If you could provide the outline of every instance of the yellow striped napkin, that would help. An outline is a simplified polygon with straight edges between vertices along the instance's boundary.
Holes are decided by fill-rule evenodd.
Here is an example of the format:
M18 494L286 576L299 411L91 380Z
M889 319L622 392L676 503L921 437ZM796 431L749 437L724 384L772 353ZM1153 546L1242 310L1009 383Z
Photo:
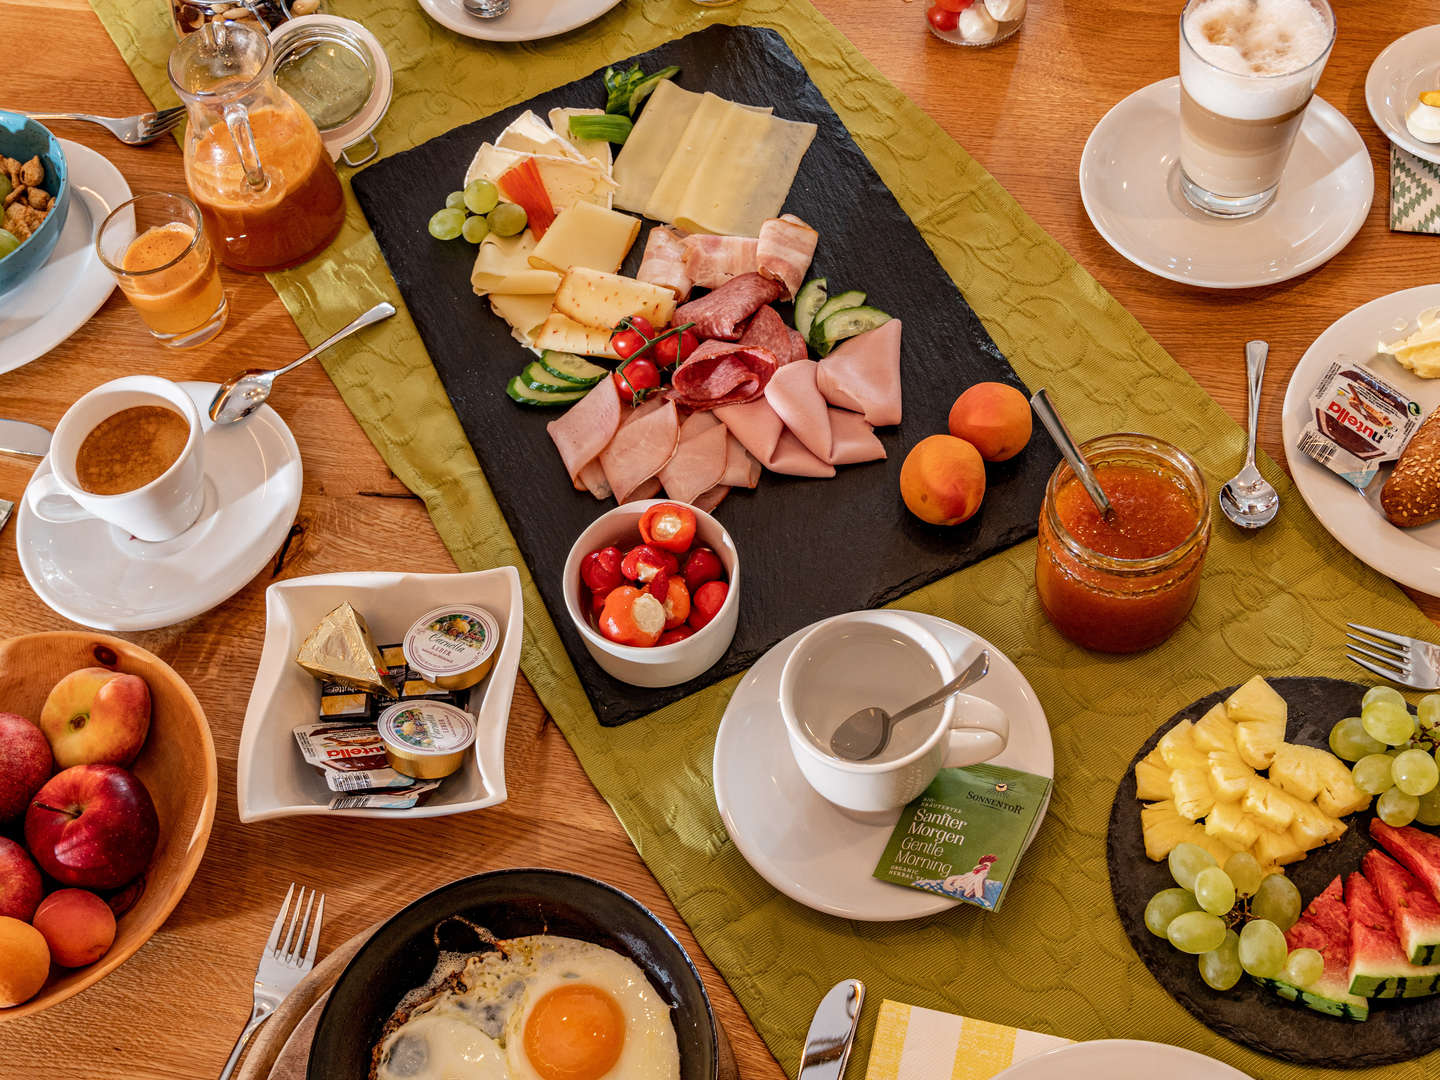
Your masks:
M886 1000L882 1001L864 1080L989 1080L1015 1063L1068 1044L1071 1040Z

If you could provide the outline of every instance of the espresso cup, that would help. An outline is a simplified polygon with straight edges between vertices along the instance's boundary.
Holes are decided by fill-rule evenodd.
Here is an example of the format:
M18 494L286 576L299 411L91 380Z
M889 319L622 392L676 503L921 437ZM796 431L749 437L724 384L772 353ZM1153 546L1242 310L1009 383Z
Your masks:
M825 799L848 812L868 814L898 809L922 794L942 768L970 765L992 759L1008 745L1009 722L1003 711L990 702L961 692L943 704L906 719L894 727L889 745L874 759L856 762L837 757L829 749L829 738L851 713L869 706L880 706L893 714L951 681L958 673L956 661L934 635L911 617L892 611L861 611L839 616L817 625L801 638L780 672L779 705L792 754L807 782Z
M64 523L97 517L141 540L151 542L169 540L186 531L198 519L204 504L203 433L200 411L180 386L156 376L131 376L108 382L86 393L71 406L55 429L48 458L52 471L31 481L25 492L29 507L42 521ZM104 495L84 490L76 473L76 461L86 437L103 421L126 409L144 405L166 407L180 414L189 425L189 436L177 459L160 476L128 492Z

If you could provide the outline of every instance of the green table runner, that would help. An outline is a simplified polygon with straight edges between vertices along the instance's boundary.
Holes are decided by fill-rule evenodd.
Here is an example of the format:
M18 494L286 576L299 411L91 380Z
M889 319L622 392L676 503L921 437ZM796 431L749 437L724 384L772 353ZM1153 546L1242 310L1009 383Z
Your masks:
M525 577L526 631L523 669L643 856L782 1064L793 1073L811 1012L823 991L844 976L864 979L875 1002L890 998L1074 1038L1147 1037L1199 1049L1260 1078L1298 1080L1312 1071L1258 1056L1210 1032L1164 994L1133 953L1112 910L1104 851L1106 822L1117 779L1138 745L1176 708L1253 673L1358 675L1343 657L1343 624L1348 618L1405 632L1434 631L1401 592L1348 555L1319 527L1280 468L1261 463L1286 505L1276 524L1251 537L1218 520L1198 604L1187 624L1166 645L1134 658L1111 658L1077 650L1053 631L1040 612L1033 587L1034 543L1026 543L915 593L898 606L939 614L970 627L1005 651L1029 677L1051 720L1057 771L1052 806L1002 914L965 909L901 925L854 924L809 911L775 892L749 868L728 839L715 808L709 773L714 734L735 679L618 729L599 728L412 323L402 315L329 352L322 361L352 411L398 477L424 499L443 539L463 571L512 563ZM878 73L806 0L753 0L711 12L683 0L627 0L600 21L558 39L523 45L473 43L431 22L412 0L332 0L331 11L363 21L384 42L395 71L395 100L377 135L386 155L716 20L766 25L782 32L1027 384L1048 386L1081 438L1127 428L1167 438L1193 453L1214 485L1233 472L1245 449L1242 432L1134 320L1047 235L965 151ZM380 297L402 303L353 199L345 228L326 257L270 279L308 340L316 341ZM174 101L163 71L172 36L161 0L90 0L142 85L157 103ZM1417 1080L1440 1067L1435 1056L1362 1075ZM856 1051L863 1062L874 1015L872 1003ZM921 32L919 4L903 10Z

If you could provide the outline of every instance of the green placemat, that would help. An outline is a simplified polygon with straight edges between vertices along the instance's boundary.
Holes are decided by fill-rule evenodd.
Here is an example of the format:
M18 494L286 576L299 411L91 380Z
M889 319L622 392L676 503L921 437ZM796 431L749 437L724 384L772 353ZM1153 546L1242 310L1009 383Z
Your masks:
M524 670L641 853L782 1064L793 1073L810 1015L823 990L845 976L866 980L874 1002L889 998L1074 1038L1143 1037L1197 1048L1260 1078L1295 1080L1316 1073L1258 1056L1209 1032L1162 991L1134 955L1112 910L1104 851L1106 820L1118 777L1140 742L1181 705L1253 673L1357 675L1343 657L1343 623L1352 619L1405 632L1434 631L1401 592L1343 551L1317 524L1282 471L1267 460L1262 466L1286 505L1276 524L1251 537L1218 520L1199 601L1187 625L1162 647L1131 659L1099 656L1070 647L1044 620L1033 590L1034 543L1026 543L911 595L900 606L940 614L972 628L1010 655L1028 675L1051 720L1057 771L1054 801L1002 914L965 910L905 924L855 924L816 914L779 895L750 870L728 839L716 812L709 774L714 734L735 679L620 729L599 728L528 577ZM587 28L548 42L507 46L470 42L430 22L412 0L337 0L332 9L363 22L382 38L396 71L396 99L377 136L387 155L715 20L771 26L785 36L1027 383L1047 386L1081 438L1126 428L1158 435L1190 450L1215 484L1233 472L1243 453L1243 434L1154 340L939 127L889 83L806 0L753 0L711 12L683 0L627 1ZM388 464L423 500L461 569L523 563L414 329L404 314L325 355L326 369ZM326 258L271 279L308 340L315 341L381 296L402 303L353 200L346 228ZM162 63L174 39L157 0L90 0L148 93L169 102ZM1440 1067L1435 1056L1361 1075L1417 1080ZM874 17L920 22L922 7L883 0ZM871 1005L856 1052L863 1060L875 1012ZM964 58L954 56L954 77L963 83ZM1241 364L1243 338L1235 331L1233 354Z

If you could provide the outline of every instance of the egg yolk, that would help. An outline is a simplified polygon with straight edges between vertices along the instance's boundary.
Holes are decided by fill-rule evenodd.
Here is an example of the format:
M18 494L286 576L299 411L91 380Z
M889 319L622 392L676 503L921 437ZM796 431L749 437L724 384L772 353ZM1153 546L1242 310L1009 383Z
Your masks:
M525 1053L542 1080L599 1080L617 1063L624 1042L625 1028L623 1012L611 995L594 986L578 984L571 986L562 986L548 992L537 1001L525 1023L523 1039Z

